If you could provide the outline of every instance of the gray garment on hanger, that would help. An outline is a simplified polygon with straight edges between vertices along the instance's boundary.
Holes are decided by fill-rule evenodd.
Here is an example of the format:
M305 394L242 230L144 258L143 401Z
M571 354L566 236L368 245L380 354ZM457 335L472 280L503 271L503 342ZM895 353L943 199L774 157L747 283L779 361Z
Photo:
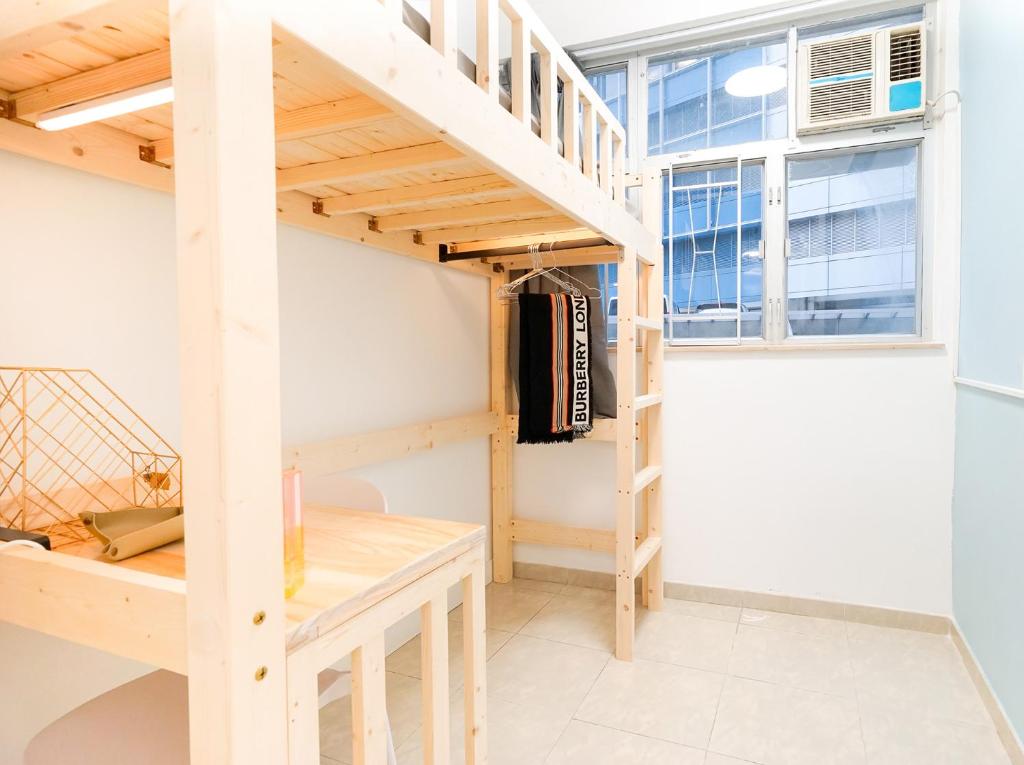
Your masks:
M593 412L595 417L615 418L617 405L615 381L611 371L608 352L606 321L602 297L590 297L591 341L591 373ZM510 304L508 361L515 392L514 410L518 412L519 369L519 310L518 301ZM594 289L599 287L597 266L576 266L562 269ZM521 285L520 291L537 294L548 294L559 290L557 285L545 278L534 278ZM527 271L518 271L510 273L510 281L522 275Z

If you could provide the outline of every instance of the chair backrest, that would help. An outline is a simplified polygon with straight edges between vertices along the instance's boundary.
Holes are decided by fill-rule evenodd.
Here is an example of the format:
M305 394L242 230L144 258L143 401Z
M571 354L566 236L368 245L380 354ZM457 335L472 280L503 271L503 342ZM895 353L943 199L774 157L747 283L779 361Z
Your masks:
M356 510L384 513L388 513L388 506L386 497L377 486L366 480L342 474L321 478L318 494L330 497L329 504Z

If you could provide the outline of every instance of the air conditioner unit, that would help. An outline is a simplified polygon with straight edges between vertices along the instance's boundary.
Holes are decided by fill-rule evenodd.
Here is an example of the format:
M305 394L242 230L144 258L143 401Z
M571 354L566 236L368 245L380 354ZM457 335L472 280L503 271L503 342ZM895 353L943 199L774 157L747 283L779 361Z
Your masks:
M923 24L917 23L842 37L805 43L799 47L799 80L801 84L798 103L798 135L916 119L923 116L926 104L925 34Z

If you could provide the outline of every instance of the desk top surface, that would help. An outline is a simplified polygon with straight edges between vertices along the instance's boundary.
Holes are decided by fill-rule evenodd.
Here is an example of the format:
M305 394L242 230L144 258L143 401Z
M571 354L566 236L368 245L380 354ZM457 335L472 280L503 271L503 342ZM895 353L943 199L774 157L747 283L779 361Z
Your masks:
M486 540L486 529L480 525L434 519L382 514L306 503L304 510L305 585L286 604L289 649L294 649L386 597L391 593ZM184 542L177 542L110 565L177 579L185 579ZM61 547L60 552L78 557L101 560L101 545L94 541Z

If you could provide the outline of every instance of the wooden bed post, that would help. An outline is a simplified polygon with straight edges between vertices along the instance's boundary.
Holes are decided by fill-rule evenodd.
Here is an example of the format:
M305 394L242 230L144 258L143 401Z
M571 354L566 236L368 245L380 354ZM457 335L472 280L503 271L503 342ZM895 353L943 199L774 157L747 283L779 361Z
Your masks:
M267 4L251 0L171 0L169 9L174 89L174 138L183 439L185 470L189 704L191 762L198 764L284 763L288 761L283 581L278 296L276 237L275 160L271 51L271 21Z
M511 582L513 575L511 528L512 513L510 490L511 431L508 426L510 376L508 370L508 307L496 297L498 288L507 281L507 273L494 275L489 283L490 325L490 361L491 407L498 417L498 426L491 439L492 531L492 576L494 581L501 583Z
M635 322L637 295L637 258L635 249L622 248L618 268L617 381L616 474L617 478L615 567L616 575L616 658L625 661L632 660L635 625L635 598L634 575L636 508L634 487L636 468L636 445L633 403L636 395L636 333Z

